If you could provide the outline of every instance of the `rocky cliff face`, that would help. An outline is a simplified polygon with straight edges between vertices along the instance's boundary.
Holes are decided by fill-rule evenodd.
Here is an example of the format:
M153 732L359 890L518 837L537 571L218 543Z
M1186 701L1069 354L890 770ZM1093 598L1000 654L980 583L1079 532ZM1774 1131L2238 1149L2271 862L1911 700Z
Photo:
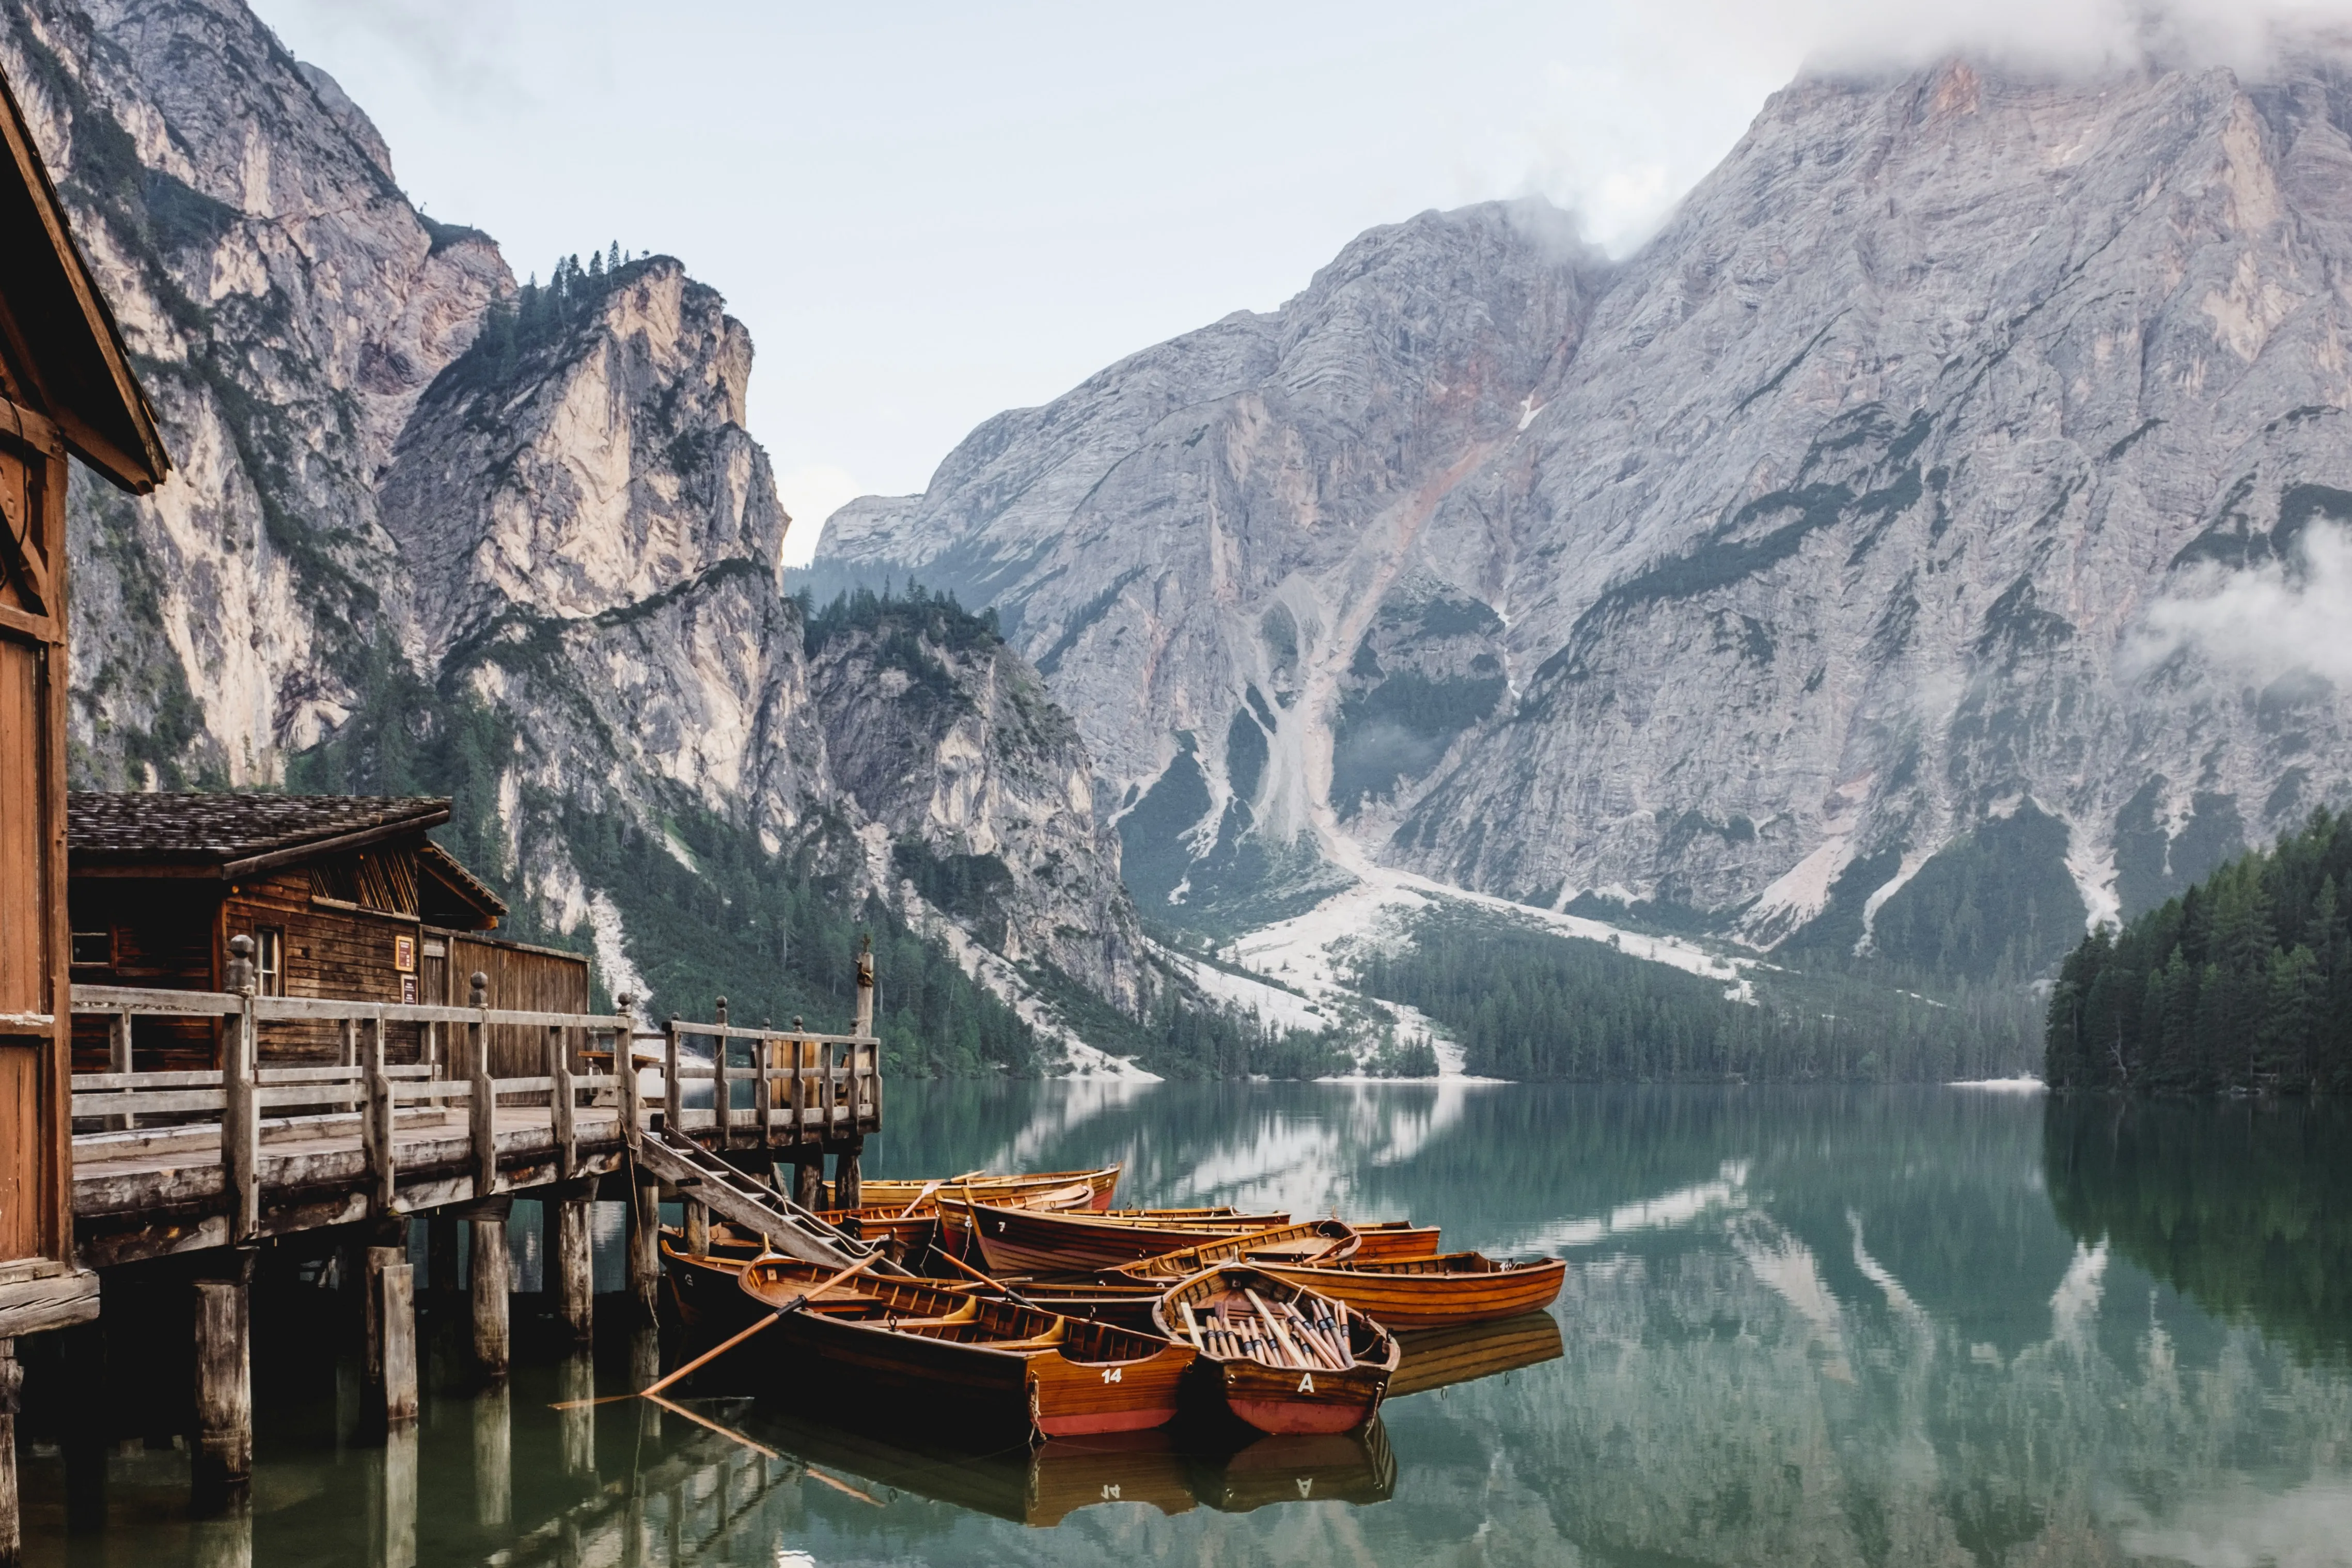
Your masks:
M293 60L236 0L36 0L0 17L0 59L25 101L162 414L179 474L146 501L77 488L74 734L81 776L111 786L178 780L326 785L383 778L461 790L484 867L527 900L527 925L594 934L614 989L637 989L666 957L632 933L665 918L614 873L623 826L693 868L712 857L831 878L847 898L875 893L911 921L952 927L1006 964L1048 967L1132 1006L1140 995L1133 913L1118 883L1116 843L1095 819L1085 750L1018 658L991 639L936 666L937 712L889 702L871 636L846 635L813 654L803 608L779 588L785 517L763 454L741 426L752 347L719 297L667 258L562 269L554 284L520 289L488 237L430 224L400 194L383 138L327 75ZM992 878L942 910L909 869L952 856L989 858Z
M1130 866L1167 858L1163 897L1190 898L1181 870L1306 842L1339 865L1377 859L1524 900L1644 904L1776 942L1803 930L1931 964L1987 949L1968 921L2034 928L2011 960L2038 962L2095 915L2144 905L2352 781L2344 660L2263 633L2347 614L2340 530L2352 517L2344 278L2352 268L2352 73L2308 56L2256 82L2221 69L2144 69L2089 82L2002 77L1959 61L1898 79L1807 79L1782 91L1654 242L1613 268L1558 237L1556 217L1498 206L1430 216L1364 237L1276 316L1238 317L1126 361L1046 408L1003 415L973 433L921 497L862 501L833 520L817 567L837 580L886 571L987 595L1078 718L1127 816Z

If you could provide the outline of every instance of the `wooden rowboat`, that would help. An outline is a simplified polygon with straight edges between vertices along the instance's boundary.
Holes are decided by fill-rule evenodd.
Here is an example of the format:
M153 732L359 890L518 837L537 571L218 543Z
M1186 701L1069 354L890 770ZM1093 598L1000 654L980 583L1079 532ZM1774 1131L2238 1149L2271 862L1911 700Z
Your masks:
M1510 1319L1452 1329L1398 1334L1403 1357L1387 1392L1390 1400L1549 1362L1563 1355L1563 1340L1557 1319L1546 1310Z
M1438 1255L1440 1247L1440 1229L1435 1226L1412 1226L1408 1222L1355 1223L1360 1242L1352 1260L1359 1263L1382 1262Z
M1155 1328L1200 1352L1197 1374L1235 1417L1270 1434L1346 1432L1362 1426L1374 1415L1401 1356L1394 1336L1372 1321L1255 1267L1228 1264L1174 1284L1154 1312Z
M1514 1317L1547 1307L1559 1296L1567 1264L1558 1258L1534 1258L1496 1261L1473 1251L1368 1264L1356 1258L1336 1267L1267 1259L1261 1266L1291 1282L1368 1314L1393 1331L1435 1329Z
M885 1179L860 1182L860 1207L905 1207L915 1202L943 1192L966 1193L987 1201L1004 1202L1020 1195L1078 1184L1086 1185L1089 1194L1086 1206L1100 1212L1109 1207L1123 1167L1117 1165L1094 1170L1013 1174L973 1173L926 1181Z
M1234 1234L1265 1229L1288 1223L1286 1215L1211 1216L1193 1210L1176 1215L1104 1215L1040 1212L943 1197L940 1206L951 1247L959 1220L992 1274L1100 1270Z
M1172 1282L1220 1264L1277 1259L1286 1262L1328 1264L1353 1258L1360 1239L1352 1227L1337 1219L1326 1219L1221 1237L1171 1252L1123 1264L1111 1272L1125 1279Z
M891 1402L981 1435L1066 1437L1155 1428L1173 1418L1181 1384L1196 1353L1191 1346L1097 1322L1081 1321L916 1281L866 1277L840 1300L831 1295L781 1316L775 1327L750 1341L778 1391L870 1404ZM747 1265L740 1275L742 1292L769 1310L786 1308L830 1271L794 1260L770 1258Z

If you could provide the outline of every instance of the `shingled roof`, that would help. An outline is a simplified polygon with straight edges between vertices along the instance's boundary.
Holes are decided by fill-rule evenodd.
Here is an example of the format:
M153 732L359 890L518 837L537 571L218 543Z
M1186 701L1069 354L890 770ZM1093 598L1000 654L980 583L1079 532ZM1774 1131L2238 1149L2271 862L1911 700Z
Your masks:
M72 793L68 797L68 860L75 870L132 866L173 869L229 879L256 873L327 851L349 849L443 824L451 816L449 800L431 797L388 797L192 792L188 793Z

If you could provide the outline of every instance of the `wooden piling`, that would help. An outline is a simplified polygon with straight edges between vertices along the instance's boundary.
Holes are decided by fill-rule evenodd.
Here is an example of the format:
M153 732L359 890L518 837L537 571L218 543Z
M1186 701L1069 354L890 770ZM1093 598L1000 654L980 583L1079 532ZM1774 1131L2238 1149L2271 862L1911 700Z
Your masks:
M825 1207L823 1177L824 1149L821 1143L809 1142L797 1145L791 1154L794 1169L793 1201L803 1207L814 1210Z
M427 1252L427 1288L435 1292L446 1295L458 1289L460 1276L459 1222L449 1211L432 1212L426 1218Z
M657 1322L660 1261L658 1240L660 1189L658 1180L641 1167L633 1172L630 1246L628 1251L628 1285L641 1323Z
M107 1344L102 1323L94 1320L63 1330L59 1337L64 1354L66 1384L73 1393L63 1410L67 1526L73 1535L102 1531L106 1515L108 1454Z
M709 1250L710 1237L709 1211L708 1205L690 1197L683 1203L685 1241L688 1252L696 1256L707 1256Z
M404 1247L379 1246L369 1248L366 1280L371 1315L367 1374L373 1415L380 1418L388 1431L416 1420L419 1412L413 1269Z
M253 1254L246 1249L231 1261L229 1276L195 1282L195 1406L197 1436L192 1471L200 1505L216 1505L241 1498L249 1485L252 1465L252 1417L249 1336L249 1288Z
M484 1383L495 1384L506 1379L510 1364L510 1302L512 1266L506 1203L469 1205L467 1215L471 1233L470 1260L473 1355L477 1373Z
M576 1195L567 1193L547 1199L555 1218L555 1243L545 1263L552 1278L556 1315L574 1343L590 1343L593 1334L593 1284L592 1238L593 1183Z
M15 1340L0 1337L0 1568L17 1568L21 1556L21 1528L15 1426L22 1380L21 1368L15 1356Z
M852 1135L837 1148L835 1159L835 1178L834 1189L834 1203L836 1207L849 1210L860 1205L862 1137Z

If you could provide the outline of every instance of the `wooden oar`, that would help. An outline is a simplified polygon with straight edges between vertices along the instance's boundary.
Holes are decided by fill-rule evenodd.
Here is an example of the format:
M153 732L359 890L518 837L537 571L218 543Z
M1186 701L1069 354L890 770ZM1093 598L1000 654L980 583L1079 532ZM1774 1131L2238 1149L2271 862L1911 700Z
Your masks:
M879 1251L840 1271L721 1343L634 1394L623 1394L600 1398L554 1403L551 1407L558 1409L578 1408L635 1397L652 1397L663 1390L854 1276L882 1261Z
M903 1218L911 1215L919 1205L937 1192L945 1183L938 1181L933 1181L926 1184L916 1196L897 1217Z
M883 1261L878 1250L858 1262L843 1269L702 1355L683 1365L641 1392L652 1395L688 1375L708 1363L851 1278Z
M971 1277L999 1290L1007 1300L1034 1310L1052 1312L1053 1309L1047 1308L1022 1295L1008 1285L975 1268L949 1254L941 1253L941 1257Z

